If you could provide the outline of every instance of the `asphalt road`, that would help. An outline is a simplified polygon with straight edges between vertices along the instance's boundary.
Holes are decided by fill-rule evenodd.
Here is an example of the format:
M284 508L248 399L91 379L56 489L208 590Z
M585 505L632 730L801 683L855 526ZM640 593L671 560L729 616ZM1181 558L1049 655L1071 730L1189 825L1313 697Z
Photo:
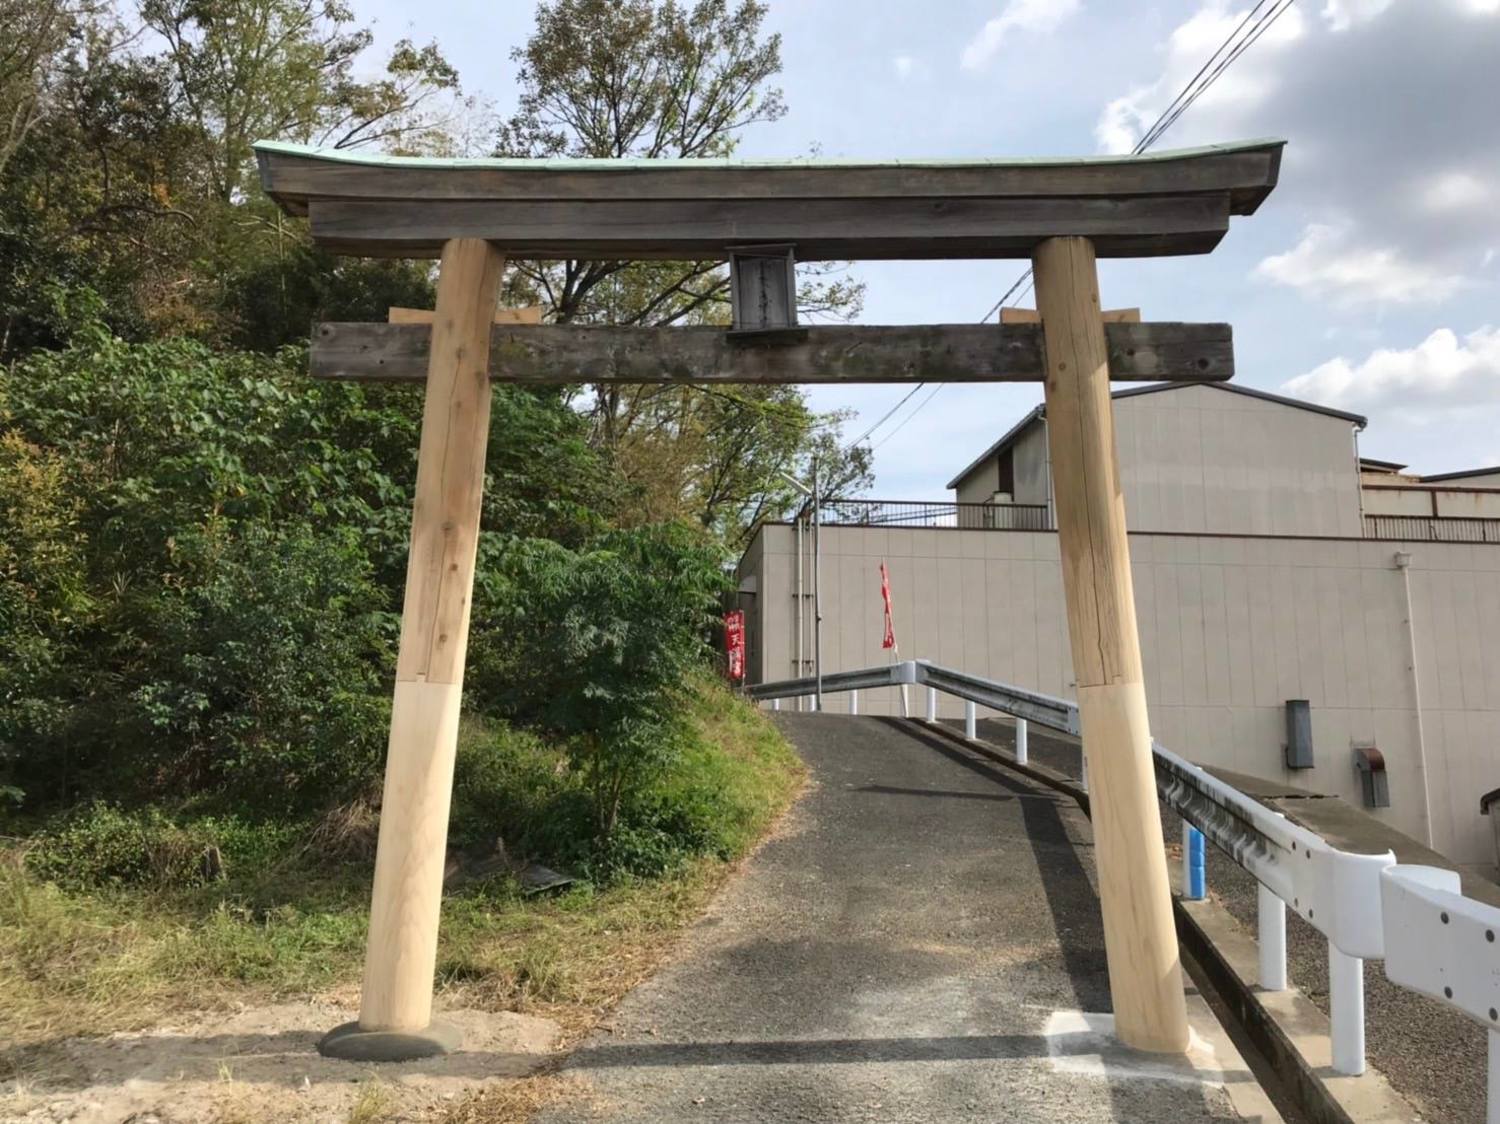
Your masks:
M581 1122L1000 1121L1197 1121L1237 1119L1222 1091L1179 1072L1154 1080L1098 1057L1098 1038L1058 1033L1069 1012L1108 1012L1109 1000L1087 822L1070 800L960 750L946 739L883 718L783 713L778 721L811 766L814 783L776 835L751 859L686 939L674 961L625 999L609 1026L583 1043L565 1066L584 1091L542 1116L550 1124Z

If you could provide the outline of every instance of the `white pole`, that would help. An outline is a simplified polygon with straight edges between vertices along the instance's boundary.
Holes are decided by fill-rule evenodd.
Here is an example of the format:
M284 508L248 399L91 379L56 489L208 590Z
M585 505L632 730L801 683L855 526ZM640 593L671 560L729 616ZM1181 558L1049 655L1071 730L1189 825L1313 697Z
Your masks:
M850 691L850 700L849 713L852 715L858 715L859 711L859 694L857 689Z
M1500 1124L1500 1031L1492 1030L1488 1034L1488 1093L1487 1124Z
M780 711L780 698L773 698L771 701L771 709L774 711Z
M970 700L965 702L965 735L967 739L974 741L977 737L977 705Z
M1081 753L1081 775L1080 777L1081 787L1085 793L1089 791L1089 772L1088 757L1086 753Z
M796 669L792 678L801 678L806 672L805 661L804 623L805 612L804 575L805 563L804 544L805 504L797 511L796 522L796 542L797 562L796 585ZM799 695L796 705L800 712L803 708L803 702Z
M1286 937L1286 908L1284 902L1262 884L1258 889L1258 922L1259 982L1262 989L1269 992L1285 991L1287 986Z
M926 723L936 723L937 707L937 693L934 687L929 686L927 689L926 710Z
M1430 848L1433 844L1432 816L1428 777L1428 762L1425 741L1422 694L1418 666L1417 647L1411 590L1410 575L1411 553L1399 550L1395 555L1395 564L1402 576L1409 650L1410 667L1416 729L1416 745L1419 768L1424 815L1425 842Z
M1016 718L1015 723L1015 759L1017 764L1024 765L1028 763L1029 758L1028 735L1028 722L1024 719Z
M1365 1067L1363 961L1359 958L1346 955L1330 942L1328 947L1330 1012L1333 1068L1336 1073L1352 1076L1362 1075Z
M813 462L813 555L814 613L814 671L816 682L816 695L815 710L823 711L822 656L821 563L821 505L819 467L816 458Z

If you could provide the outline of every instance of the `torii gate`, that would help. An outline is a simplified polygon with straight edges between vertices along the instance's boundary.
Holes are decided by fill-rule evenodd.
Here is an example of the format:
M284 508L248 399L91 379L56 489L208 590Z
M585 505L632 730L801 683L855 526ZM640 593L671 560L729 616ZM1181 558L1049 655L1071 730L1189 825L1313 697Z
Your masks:
M1107 958L1117 1033L1126 1045L1155 1052L1183 1053L1189 1036L1156 792L1108 380L1228 380L1233 366L1229 326L1103 322L1095 258L1207 253L1224 237L1231 216L1252 214L1276 184L1283 142L1273 140L1126 157L986 161L449 160L373 157L265 143L256 146L263 186L288 213L308 216L314 241L332 251L359 255L442 258L432 323L320 324L311 348L314 377L427 381L411 541L360 1018L326 1036L319 1049L334 1056L390 1061L453 1049L458 1034L430 1019L442 877L488 432L491 378L527 383L1043 381L1071 648L1089 774ZM793 260L925 259L1031 258L1040 322L958 326L797 328L790 293ZM533 258L733 260L737 330L492 324L506 257Z

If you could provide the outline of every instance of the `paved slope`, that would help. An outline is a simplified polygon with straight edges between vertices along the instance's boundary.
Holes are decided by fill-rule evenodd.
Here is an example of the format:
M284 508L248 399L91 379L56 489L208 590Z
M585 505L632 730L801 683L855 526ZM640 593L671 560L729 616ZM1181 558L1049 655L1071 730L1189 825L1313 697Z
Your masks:
M624 1001L609 1032L600 1031L574 1054L567 1067L593 1089L542 1117L551 1124L585 1121L1010 1121L1095 1120L1188 1122L1237 1118L1221 1089L1199 1083L1185 1066L1167 1071L1168 1080L1145 1079L1108 1059L1100 1069L1098 1038L1083 1033L1048 1037L1059 1011L1109 1011L1105 961L1093 888L1088 824L1070 801L969 755L942 738L884 718L803 714L778 718L813 770L814 787L690 935L675 961Z

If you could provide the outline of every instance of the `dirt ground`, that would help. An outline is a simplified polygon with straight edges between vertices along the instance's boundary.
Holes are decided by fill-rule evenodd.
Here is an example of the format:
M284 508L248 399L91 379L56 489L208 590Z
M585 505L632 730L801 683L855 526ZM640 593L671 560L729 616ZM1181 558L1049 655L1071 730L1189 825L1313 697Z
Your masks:
M464 1030L463 1049L448 1057L380 1067L325 1059L314 1050L318 1038L331 1027L355 1017L354 1006L330 1001L261 1006L137 1032L50 1041L27 1051L22 1074L0 1091L0 1121L55 1124L242 1124L266 1122L309 1124L386 1124L437 1121L487 1087L532 1074L552 1060L562 1035L552 1020L514 1013L467 1010L442 1011L441 1016Z

